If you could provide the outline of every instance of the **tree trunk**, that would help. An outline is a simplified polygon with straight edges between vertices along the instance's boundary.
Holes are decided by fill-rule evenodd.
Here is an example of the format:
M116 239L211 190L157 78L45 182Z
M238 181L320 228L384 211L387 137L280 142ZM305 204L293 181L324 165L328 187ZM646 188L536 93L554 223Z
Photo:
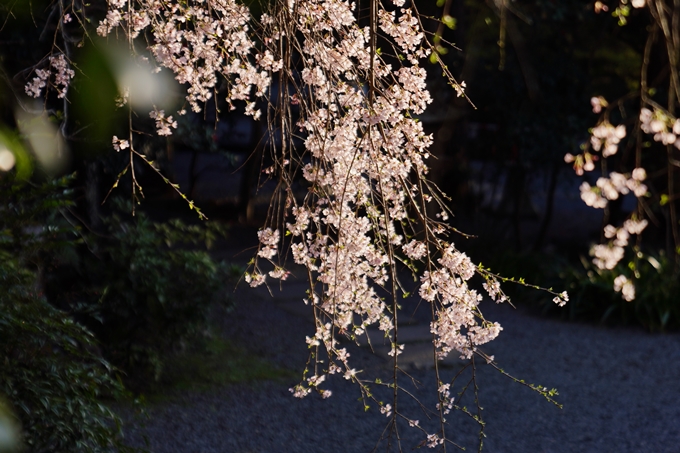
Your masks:
M543 245L548 228L549 225L552 219L554 204L554 198L559 172L562 166L562 162L556 162L553 167L550 178L546 201L545 210L537 236L533 246L533 251L538 251Z

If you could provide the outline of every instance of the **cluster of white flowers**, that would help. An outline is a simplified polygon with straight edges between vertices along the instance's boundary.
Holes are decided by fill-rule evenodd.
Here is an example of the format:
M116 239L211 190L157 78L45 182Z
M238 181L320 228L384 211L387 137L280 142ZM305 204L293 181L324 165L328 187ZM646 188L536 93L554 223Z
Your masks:
M642 182L647 178L646 169L639 167L633 169L630 175L612 171L606 176L598 177L595 187L584 181L580 186L581 199L589 206L600 209L607 207L609 201L618 199L620 195L632 193L638 198L646 196L649 188ZM625 255L625 248L629 243L629 236L640 234L648 224L647 219L629 218L620 229L608 224L603 231L609 243L592 245L590 252L594 265L603 270L613 270ZM680 120L674 119L659 110L653 112L643 107L640 114L640 127L643 132L654 135L654 139L664 144L673 144L680 148ZM600 122L591 132L590 147L594 152L601 152L603 159L616 154L620 140L627 136L624 125L614 126L605 120ZM594 162L599 158L586 150L580 155L565 154L565 162L574 164L576 174L581 175L586 171L593 171L595 167ZM623 275L618 275L614 288L617 292L621 292L624 299L629 301L635 298L635 288L632 282ZM591 102L594 113L600 113L608 104L603 97L592 97ZM644 6L643 0L638 7ZM560 301L559 297L555 299L556 303Z
M150 117L155 120L157 132L158 136L168 136L172 134L171 128L177 128L177 122L173 120L172 116L166 116L164 110L159 110L155 109L149 113Z
M50 76L54 74L54 80L51 85L58 91L58 98L63 98L66 96L71 80L75 75L75 71L71 69L69 64L63 54L49 57L50 66L45 69L35 69L36 76L25 86L25 90L28 95L36 98L41 96L43 88L47 86Z
M615 278L614 283L614 290L617 292L621 292L623 299L629 302L635 299L635 286L625 275L620 275Z
M503 292L501 289L500 284L495 278L491 277L486 281L488 282L483 283L483 287L487 292L491 298L493 300L499 303L505 302L507 300L507 296Z
M397 20L396 11L379 10L380 26L384 32L391 36L400 47L407 52L406 55L409 55L411 63L417 65L419 59L428 55L428 51L420 46L424 38L424 34L420 29L417 18L413 15L411 10L402 8Z
M386 404L386 405L380 407L380 412L388 417L390 417L392 414L392 407L390 404Z
M424 44L424 34L412 8L380 9L378 25L402 58L400 67L394 68L372 47L369 28L359 27L352 2L340 0L308 0L304 2L291 1L286 12L264 16L266 25L274 34L290 36L296 33L303 67L299 70L299 86L289 102L301 111L296 126L303 135L309 158L298 162L312 192L303 206L292 200L285 234L290 238L290 250L295 263L306 267L314 278L306 301L314 307L317 331L306 340L310 347L326 349L330 360L325 370L321 367L291 392L301 398L313 387L317 390L322 375L340 373L348 380L358 381L347 352L337 347L337 332L353 337L363 334L368 327L375 324L389 338L398 316L375 288L391 286L395 255L402 255L412 263L419 261L429 263L420 276L419 296L434 306L435 318L430 325L439 358L454 351L469 359L478 346L495 339L503 328L484 319L478 307L483 297L467 284L480 270L450 242L444 240L442 224L427 217L425 205L435 199L419 182L425 180L432 137L424 132L422 123L416 119L432 100L426 86L426 70L418 64L430 51ZM271 260L281 245L277 230L261 230L258 257ZM418 216L426 238L412 239L403 232L411 211ZM277 276L260 271L257 261L246 279L252 285ZM257 61L267 66L282 58L273 44ZM506 299L494 278L487 278L487 289L499 303ZM405 346L392 340L389 354L397 361ZM444 411L452 409L453 400L446 394ZM392 415L391 406L381 405L382 414ZM276 163L270 175L285 167ZM442 439L435 436L430 442L441 443Z
M254 287L267 283L267 279L285 279L290 272L272 260L287 257L278 248L289 244L294 263L305 266L313 280L306 300L315 310L315 332L305 340L310 348L324 348L330 358L324 366L318 366L323 359L315 354L316 365L291 392L301 398L316 390L326 399L332 392L320 388L328 375L337 374L360 384L346 349L338 347L338 332L354 339L375 324L390 339L395 368L405 346L396 341L397 301L396 257L413 267L425 264L416 294L432 305L434 316L430 326L439 359L454 351L470 359L478 347L496 338L503 327L484 318L478 306L483 296L467 285L475 274L483 274L486 290L497 303L506 300L495 277L477 266L446 237L448 214L435 189L426 183L428 151L432 141L418 118L432 101L421 61L432 53L416 9L402 0L392 0L391 6L376 2L377 14L369 27L360 27L355 3L350 0L285 0L282 10L277 3L254 30L249 8L237 0L107 0L107 12L96 28L98 35L125 34L133 51L136 39L148 42L149 59L154 60L153 74L167 69L186 90L186 106L175 114L183 115L189 106L196 113L220 91L232 109L241 103L246 114L258 120L261 106L282 117L279 140L271 140L278 154L267 176L273 177L300 169L311 192L302 204L290 194L285 201L286 232L266 227L257 233L260 244L253 267L245 275L245 282ZM38 68L25 89L28 94L38 98L49 85L63 98L75 74L63 54L52 55L46 68ZM159 137L171 135L178 125L171 114L155 106L149 113ZM115 101L117 108L128 107L131 119L136 105L128 87L121 86L121 95ZM126 140L113 135L111 143L115 151L126 150L143 157L133 149L134 128ZM447 384L440 387L441 409L445 415L455 406ZM293 144L293 133L304 141L305 157L296 156ZM397 417L393 405L380 403L380 411L388 417ZM277 100L270 86L274 73L281 74ZM432 433L427 440L430 446L441 445L445 436ZM448 77L459 97L464 95L465 84ZM389 57L376 48L378 37L390 47ZM607 132L602 146L610 146L618 135ZM387 302L381 289L391 287L394 300ZM274 270L261 271L257 260L266 260ZM294 115L280 112L295 105L295 125L288 122ZM428 217L431 206L439 212L436 220ZM284 62L294 60L299 67L284 66ZM63 24L74 19L66 13Z
M252 272L254 273L246 273L245 276L245 281L252 287L256 287L261 285L265 283L265 276L256 272Z
M649 222L645 219L639 220L633 219L629 219L624 222L624 227L627 232L631 234L639 234L645 229Z
M640 168L635 168L629 177L623 174L616 172L610 172L608 177L602 177L598 178L595 188L585 181L580 185L581 199L589 206L600 209L604 208L608 205L608 200L614 200L618 199L620 194L625 195L632 191L636 197L641 197L646 195L647 191L647 186L641 182L646 178L646 173L644 169Z
M442 445L444 443L444 439L442 438L437 434L430 434L428 435L427 436L427 444L428 448L436 448L438 445Z
M603 157L608 157L617 153L620 140L624 138L626 134L625 126L621 125L615 127L606 121L592 129L591 144L593 151L601 151Z
M607 225L604 229L604 234L606 238L610 240L608 244L597 244L592 247L590 253L594 256L593 263L600 269L605 269L609 270L614 269L624 256L625 248L629 243L630 235L639 234L644 230L648 223L646 220L627 219L622 228L617 228L611 225Z
M455 401L455 397L451 396L450 389L450 383L440 384L438 391L441 402L436 405L436 410L441 410L444 415L449 414L451 409L452 409Z
M599 113L601 112L603 107L607 107L608 103L607 102L604 98L600 96L601 97L592 97L591 100L591 104L593 113Z
M575 156L570 153L566 153L563 160L567 163L573 163L573 167L577 175L581 176L586 172L593 171L595 168L595 161L599 158L586 150L584 153Z
M598 244L593 246L590 252L593 257L593 263L600 269L613 270L623 257L625 252L625 247L628 246L630 235L639 234L643 231L648 224L648 220L627 219L622 228L617 228L611 225L607 225L604 230L605 237L611 240L606 244ZM614 281L614 290L618 292L622 292L622 297L627 301L632 301L635 297L635 288L633 283L625 275L618 275Z
M607 200L601 196L600 191L598 188L590 186L590 184L584 181L580 186L581 199L585 202L588 206L596 208L603 208L607 206Z
M561 307L565 306L569 299L568 293L565 291L555 297L553 300L554 303Z
M422 241L413 240L408 243L402 246L402 249L406 255L408 257L413 260L419 260L425 256L427 251L427 247Z
M26 85L25 90L28 95L36 98L40 96L42 92L42 90L46 85L50 74L50 70L36 69L36 76Z
M674 119L661 110L657 109L653 112L646 108L642 108L640 114L640 127L645 133L653 135L654 140L665 145L673 145L680 150L680 118Z
M234 109L233 102L238 100L249 102L254 91L256 96L262 96L268 88L271 80L270 72L280 70L283 61L274 59L270 52L255 55L255 43L249 33L250 12L247 7L233 0L215 0L208 2L197 0L170 2L158 0L108 0L107 16L100 22L97 32L103 37L119 27L133 39L149 27L154 39L150 49L158 65L171 70L179 82L188 85L186 98L195 113L202 110L201 104L211 99L218 86L218 77L222 76L228 87L226 99ZM245 113L259 117L259 112L252 103Z
M123 139L119 139L117 136L113 136L112 141L112 143L114 150L118 152L125 149L129 148L130 145L128 140Z
M279 230L273 230L270 228L266 228L266 229L258 231L258 236L261 247L257 255L266 259L270 259L274 257L277 253L279 242Z
M620 246L611 243L609 244L596 244L592 246L590 252L593 257L593 262L598 268L612 270L624 256L624 248Z
M308 388L304 387L304 386L300 384L288 390L297 398L302 398L310 394L312 389Z

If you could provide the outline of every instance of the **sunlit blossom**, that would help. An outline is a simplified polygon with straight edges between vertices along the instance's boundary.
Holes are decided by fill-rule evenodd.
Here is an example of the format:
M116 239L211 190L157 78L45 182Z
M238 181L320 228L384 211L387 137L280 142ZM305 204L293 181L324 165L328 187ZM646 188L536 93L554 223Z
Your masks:
M128 140L123 139L119 139L117 136L113 136L112 140L112 144L115 151L120 151L129 148L129 144Z
M633 283L624 275L620 275L615 278L614 283L614 290L617 292L621 292L623 299L629 302L635 299L635 287Z

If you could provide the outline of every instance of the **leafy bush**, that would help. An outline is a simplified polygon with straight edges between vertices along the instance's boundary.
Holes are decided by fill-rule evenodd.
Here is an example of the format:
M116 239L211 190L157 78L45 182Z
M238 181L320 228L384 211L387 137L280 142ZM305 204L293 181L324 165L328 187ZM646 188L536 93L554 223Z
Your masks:
M673 264L664 253L629 256L612 270L602 270L593 265L590 259L576 255L568 259L565 255L576 251L572 249L559 253L501 251L488 253L484 264L502 275L513 276L526 276L527 283L544 287L565 287L571 300L563 307L559 307L547 296L521 285L506 284L503 289L513 302L532 307L545 314L557 316L574 321L598 322L613 325L637 325L651 331L663 331L680 329L680 304L677 296L680 292L680 277ZM614 291L614 280L618 275L636 273L635 281L636 293L635 299L629 302L623 299L622 293Z
M120 419L102 403L103 398L117 398L125 395L124 386L112 376L115 370L102 358L95 338L92 333L61 311L50 305L41 292L48 256L53 253L62 254L73 248L75 230L60 213L71 206L70 177L47 181L41 184L18 183L10 173L0 177L0 197L4 202L0 209L0 358L0 394L5 395L22 428L22 442L29 451L76 452L133 451L122 444Z
M0 197L3 201L0 211L0 248L40 271L45 257L49 253L66 254L72 247L76 231L72 225L65 221L61 212L73 206L72 191L69 187L74 179L73 175L46 181L41 184L17 183L9 174L0 178Z
M0 248L15 257L39 275L35 286L44 289L47 299L51 304L67 313L94 333L106 358L125 372L127 383L138 386L143 382L157 380L162 370L163 355L200 329L213 302L227 302L226 294L220 292L232 270L228 265L215 262L205 250L192 249L188 246L210 247L226 232L220 225L208 222L204 226L184 224L178 220L162 223L153 222L141 213L132 219L124 213L131 211L121 203L115 204L118 213L104 219L105 233L95 233L83 228L71 212L73 206L72 177L48 181L40 185L18 184L8 175L0 180L0 193L6 202L0 220Z
M78 259L55 261L56 271L50 275L46 286L48 293L56 305L67 310L93 331L101 343L105 357L127 373L127 383L140 390L149 381L157 381L161 375L164 355L203 327L210 307L216 302L227 302L226 294L222 291L231 267L214 261L207 252L178 247L187 243L211 245L225 231L217 225L209 224L205 227L186 225L177 219L166 224L153 222L139 213L135 218L125 220L121 215L114 215L106 219L106 236L87 235L85 241L88 249L78 254Z
M100 401L105 397L121 397L125 393L121 383L111 377L112 368L100 357L94 336L66 315L48 304L46 300L35 292L36 282L35 276L8 253L0 252L0 356L4 362L0 370L0 392L8 397L14 407L23 430L23 442L30 451L77 452L134 451L121 444L120 419Z
M671 260L667 258L663 252L659 252L656 256L639 253L635 260L628 260L626 264L622 264L611 270L600 270L588 260L582 259L582 267L572 266L564 269L560 274L568 288L571 298L569 312L570 318L586 318L614 324L639 325L650 331L666 331L680 328L680 304L677 299L680 292L680 277ZM624 300L621 293L613 291L614 279L619 275L630 273L632 268L636 274L635 284L636 288L636 298L629 302Z

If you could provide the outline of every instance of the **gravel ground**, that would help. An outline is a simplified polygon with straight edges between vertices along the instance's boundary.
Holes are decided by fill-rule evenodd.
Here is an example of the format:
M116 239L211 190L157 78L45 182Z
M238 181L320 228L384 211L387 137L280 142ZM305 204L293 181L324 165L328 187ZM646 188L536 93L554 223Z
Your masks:
M680 451L680 334L649 334L637 329L600 327L539 318L511 307L482 303L487 319L499 321L504 329L499 338L486 349L508 373L530 382L558 389L561 410L536 393L512 381L485 364L478 366L477 375L485 428L484 452L550 453L585 452L609 453L641 452L676 453ZM145 435L153 453L370 452L376 447L388 421L374 406L364 413L357 387L337 376L324 387L334 392L328 400L315 395L299 400L287 390L297 382L264 381L169 396L166 401L148 407L150 419L142 423L134 419L124 407L120 411L128 422L126 431L130 442L140 446ZM278 366L301 371L308 357L304 337L314 332L309 321L283 311L271 300L239 288L236 309L222 320L225 334ZM470 451L477 450L478 424L458 411L448 419L447 436ZM436 402L431 391L435 378L434 370L408 370L412 378L423 385L413 386L405 375L400 382L431 409ZM389 377L387 364L367 350L349 346L356 368L364 371L363 375ZM430 433L437 429L415 402L405 397L400 401L400 411L417 420ZM400 426L403 451L412 451L424 438L422 431ZM460 368L442 369L442 380L450 379ZM398 451L383 441L377 451ZM476 406L471 398L461 400L469 408ZM376 394L388 401L378 388Z

